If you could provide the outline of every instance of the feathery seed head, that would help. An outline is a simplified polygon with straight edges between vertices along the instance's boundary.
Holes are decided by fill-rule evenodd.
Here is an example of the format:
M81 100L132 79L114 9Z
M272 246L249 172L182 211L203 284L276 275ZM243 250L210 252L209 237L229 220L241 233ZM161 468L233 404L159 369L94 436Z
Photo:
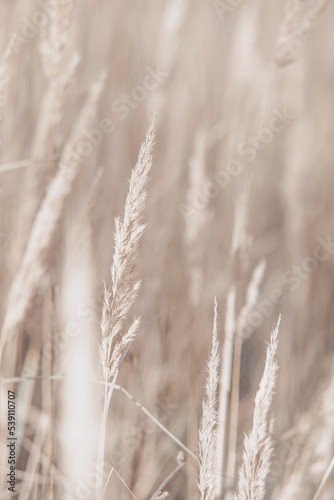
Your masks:
M101 325L102 335L102 340L100 348L100 357L106 381L116 373L130 345L136 336L139 326L139 320L136 320L124 336L122 333L127 315L137 295L141 283L136 280L137 259L139 247L139 242L145 228L141 222L143 215L147 193L146 188L148 180L148 175L152 165L152 155L155 137L155 126L156 120L155 115L152 120L144 142L140 150L137 163L132 172L122 220L115 218L115 243L113 261L111 269L111 284L110 288L105 287L105 291ZM115 340L120 336L120 340Z

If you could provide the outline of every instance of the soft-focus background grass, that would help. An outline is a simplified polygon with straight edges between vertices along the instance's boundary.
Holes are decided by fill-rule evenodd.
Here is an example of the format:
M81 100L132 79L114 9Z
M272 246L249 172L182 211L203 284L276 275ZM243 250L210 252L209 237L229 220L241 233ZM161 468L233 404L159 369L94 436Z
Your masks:
M270 3L259 0L241 2L221 19L212 1L164 0L160 2L77 0L61 66L65 68L74 50L82 57L63 98L59 123L40 145L36 132L43 127L42 101L48 86L39 52L40 32L28 39L8 58L8 81L1 124L0 209L0 251L1 315L4 319L10 288L21 263L33 222L49 184L57 171L60 155L82 107L89 88L103 69L108 75L90 130L106 117L113 121L114 129L83 161L65 208L43 281L21 332L7 344L2 367L2 379L42 374L45 379L2 384L4 401L8 387L17 390L17 416L24 436L19 450L17 499L63 499L93 472L104 387L90 381L103 379L98 357L103 281L108 282L113 250L114 217L122 214L129 178L153 110L159 109L157 136L146 214L147 228L142 241L139 264L142 287L132 315L141 314L143 326L122 367L118 382L160 419L163 424L182 441L195 448L205 376L205 364L211 339L213 296L218 298L219 340L223 342L226 299L230 286L237 286L237 309L242 308L253 270L262 258L268 260L258 299L261 304L277 288L282 289L286 300L265 317L242 346L237 464L241 458L243 433L250 428L254 397L263 368L266 341L280 311L282 315L279 352L279 376L273 410L275 421L275 451L267 498L283 498L279 492L302 460L301 493L293 498L311 499L333 453L333 391L326 395L328 407L318 416L333 365L333 340L334 254L318 264L316 269L296 279L296 290L283 278L298 274L306 256L311 258L320 238L333 238L333 127L334 33L332 27L334 11L331 3L305 34L285 64L274 64L274 51L284 19L285 2ZM107 432L106 457L138 499L147 499L176 464L177 447L119 392L114 393ZM226 169L230 161L237 160L244 168L210 199L202 197L206 207L185 220L180 207L201 197L188 183L196 161L201 163L203 180ZM5 53L10 33L22 33L23 27L42 7L37 1L0 0L0 55ZM296 117L248 162L237 148L268 126L275 112L285 110ZM167 488L173 499L196 499L196 467L188 463ZM115 109L115 101L134 91L158 65L163 76L139 103L132 100L124 120ZM247 216L242 243L234 260L230 251L237 210L244 203ZM105 498L120 500L132 498L118 476L113 474ZM69 322L74 323L82 333L60 346ZM205 217L195 238L187 242L186 233L199 216ZM317 4L309 0L302 3L300 18ZM1 441L2 474L6 473L6 452ZM199 276L199 288L194 292L194 275ZM48 375L62 375L62 380L50 381ZM72 498L94 498L90 492L76 496ZM5 440L6 413L1 416ZM322 498L333 499L329 488ZM0 498L7 498L4 482Z

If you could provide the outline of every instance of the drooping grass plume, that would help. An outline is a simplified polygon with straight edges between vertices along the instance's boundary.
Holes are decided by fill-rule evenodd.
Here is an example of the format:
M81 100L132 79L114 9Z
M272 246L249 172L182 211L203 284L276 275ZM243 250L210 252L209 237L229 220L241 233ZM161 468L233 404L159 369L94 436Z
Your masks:
M91 119L95 112L97 101L104 87L105 75L104 72L91 87L85 104L82 110L75 128L64 150L57 173L50 185L42 205L36 217L25 254L20 268L15 278L10 292L7 311L2 329L0 349L0 361L2 356L7 340L20 331L31 308L37 291L42 282L43 277L47 269L50 252L63 211L66 200L72 189L82 157L77 150L78 144L83 137L83 131L89 124Z
M205 389L205 395L202 407L203 411L202 421L199 431L199 457L200 461L199 482L199 489L201 496L201 500L214 500L216 460L216 450L215 446L216 442L217 406L217 395L219 375L218 370L220 361L219 352L219 344L217 334L217 301L215 298L214 307L214 318L212 336L212 344L211 351L207 366L208 372Z
M273 426L268 415L273 398L277 372L278 368L276 357L278 346L278 337L280 322L280 316L277 325L272 333L270 342L267 348L266 358L264 371L257 394L255 398L255 406L253 416L253 427L249 434L245 435L244 445L243 462L239 474L238 491L235 497L236 500L263 500L265 493L265 482L270 469L270 462L272 451L271 434L272 436Z
M102 333L102 340L100 350L100 357L106 382L115 375L126 352L136 335L139 325L139 319L135 320L127 333L123 334L123 330L128 312L136 297L141 283L136 280L136 268L139 246L139 242L145 228L142 219L147 195L146 188L148 180L148 175L152 165L152 154L155 137L155 124L156 120L154 116L149 127L145 141L141 147L137 163L132 172L128 194L126 200L123 220L116 218L115 248L111 270L111 288L105 287L105 291L101 325Z
M104 407L101 422L97 458L97 467L104 461L105 434L108 411L119 368L129 348L136 336L140 325L140 319L136 318L128 330L124 334L124 328L128 313L137 295L141 283L136 280L137 260L139 248L139 242L145 228L142 220L147 194L146 188L148 177L152 164L152 156L155 137L156 115L152 119L144 142L141 147L137 163L132 172L124 211L123 220L116 218L115 247L111 272L111 287L105 286L101 325L102 337L100 348L100 356L105 382L105 388ZM102 483L96 489L97 499L102 497ZM108 381L112 378L113 384L108 388Z

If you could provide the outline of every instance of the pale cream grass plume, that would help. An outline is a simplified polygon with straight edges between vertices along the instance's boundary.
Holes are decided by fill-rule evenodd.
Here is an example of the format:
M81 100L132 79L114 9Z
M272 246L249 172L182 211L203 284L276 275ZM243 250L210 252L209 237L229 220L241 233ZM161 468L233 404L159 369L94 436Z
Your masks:
M56 135L57 128L61 120L66 90L72 80L80 60L79 53L73 53L67 66L57 79L49 81L46 89L42 98L38 116L36 129L32 143L32 149L31 154L33 159L31 167L28 170L26 176L26 191L30 193L24 207L25 217L19 229L18 255L21 255L26 245L33 222L46 191L47 186L53 177L55 172L55 163L56 157L55 152L57 136Z
M57 5L54 15L50 16L49 23L41 32L41 40L39 46L43 70L47 80L47 85L42 97L38 115L36 129L32 143L31 153L33 161L32 168L28 170L26 181L26 189L30 194L28 201L25 205L25 220L20 229L20 240L18 246L20 250L26 243L31 226L45 192L46 180L46 173L48 173L48 180L54 176L54 160L56 144L56 131L62 117L66 91L72 81L81 58L78 52L73 51L67 61L64 49L68 39L69 31L71 24L71 15L74 4L73 0L69 0ZM47 159L48 169L45 168L45 159Z
M280 321L280 316L276 327L271 335L270 343L268 344L264 371L257 394L255 398L255 404L253 416L253 427L249 434L245 435L244 444L243 462L239 474L238 489L235 499L240 500L263 500L265 493L265 487L266 479L270 469L272 449L272 442L271 438L273 430L273 424L268 415L274 394L278 365L276 359Z
M34 141L33 143L32 154L34 160L44 158L47 154L46 145L50 142L49 137L53 129L59 124L62 114L62 108L64 101L66 89L68 88L72 80L81 59L80 54L74 51L67 65L59 75L58 77L49 81L48 86L43 97L40 109Z
M71 15L74 5L74 0L68 0L58 4L48 23L41 31L41 39L39 44L42 66L47 82L47 86L43 94L39 111L36 130L32 144L32 156L34 163L33 168L27 178L27 190L32 193L30 197L30 202L26 207L27 225L30 230L30 224L35 214L40 201L40 193L44 193L43 177L44 170L37 162L42 159L48 158L49 164L53 166L53 161L50 157L54 155L56 140L56 129L61 119L66 89L72 81L81 58L78 52L72 50L71 55L67 58L64 48L68 40L71 23Z
M224 489L224 477L225 455L225 450L227 434L227 425L228 405L231 388L232 365L235 325L236 291L234 286L229 291L227 298L226 305L225 328L222 352L222 366L219 387L219 405L217 431L217 440L216 451L217 455L216 470L216 489L215 493L217 498L222 498Z
M284 7L284 15L282 23L280 27L280 33L277 40L276 45L276 58L280 54L280 50L285 47L290 40L293 33L296 27L300 13L301 7L301 0L286 0Z
M142 221L147 195L146 187L148 182L148 176L152 166L152 157L155 138L156 114L152 119L144 142L141 147L136 165L132 171L124 210L123 221L116 217L115 243L113 262L111 269L111 287L105 286L101 325L102 340L100 346L100 360L102 365L105 382L104 406L100 426L97 456L97 472L104 459L105 436L108 411L120 366L131 344L135 338L139 329L140 319L136 318L126 333L123 332L128 313L137 295L141 283L136 280L137 261L139 248L139 242L145 228ZM96 486L96 496L99 500L102 496L102 483ZM111 377L113 382L109 388L107 384Z
M228 451L227 462L226 481L227 487L231 489L234 481L236 464L238 429L239 411L240 374L242 347L244 338L244 327L250 328L247 333L250 334L253 329L248 322L248 316L254 307L258 297L260 287L262 283L266 266L266 260L261 260L254 270L246 292L246 300L236 320L232 376L232 389L230 409L230 421L234 423L229 427Z
M123 356L131 343L139 326L139 319L135 320L127 333L123 335L123 330L127 315L135 299L141 283L136 280L136 272L139 242L145 228L142 220L147 194L146 188L148 177L152 164L152 155L155 138L155 128L156 120L155 115L151 121L144 143L141 147L137 163L132 172L122 222L118 217L115 221L116 228L115 233L115 247L111 272L111 288L105 287L105 292L101 323L102 339L100 350L100 357L106 382L116 374Z
M74 0L68 0L58 5L54 16L50 18L48 26L41 31L41 40L39 46L44 73L48 81L48 85L43 97L42 104L40 109L37 130L35 137L32 154L34 159L40 159L41 155L45 157L45 145L50 143L50 135L55 127L59 124L66 89L71 82L81 58L78 52L74 51L67 62L65 64L65 57L64 50L69 37L69 30L71 26L71 16L74 6Z
M72 81L81 58L77 52L74 52L66 66L57 78L49 80L48 84L42 99L37 121L37 125L33 140L31 153L33 160L32 169L28 171L26 188L31 194L25 208L25 226L29 229L40 203L40 199L41 195L44 191L43 175L45 172L45 158L50 166L54 164L56 137L55 133L62 117L62 113L66 91ZM52 174L54 169L50 169L49 173ZM25 231L23 227L23 237Z
M300 0L287 0L285 8L285 15L281 27L281 31L276 44L275 51L275 62L279 65L283 65L290 62L301 42L301 37L311 29L318 19L321 14L326 8L329 2L328 0L318 0L315 6L307 11L301 20L300 17L301 4Z
M22 246L26 244L27 232L30 228L45 190L45 169L40 160L48 160L49 178L53 176L54 170L54 156L57 138L56 131L62 117L66 91L72 81L81 58L77 51L72 50L69 58L65 52L65 46L68 42L74 0L69 0L55 6L56 8L47 25L41 31L41 37L39 48L43 70L47 81L47 85L42 97L39 109L36 129L32 143L31 153L33 161L33 167L28 172L26 189L31 193L25 208L26 220L21 232Z
M159 31L159 38L157 44L157 48L156 61L164 73L164 81L150 94L148 102L149 114L154 110L159 110L164 107L165 99L165 87L171 75L176 60L178 48L180 43L180 33L185 21L187 12L190 5L190 0L168 0L162 16L161 25Z
M55 80L60 76L62 62L63 64L64 50L69 38L69 34L72 22L72 16L75 4L75 0L67 0L58 3L54 16L51 18L47 27L41 31L41 39L39 48L42 58L44 72L49 80Z
M35 219L25 254L18 272L15 278L10 292L7 310L1 334L0 360L7 340L20 331L31 308L38 289L42 284L43 277L48 267L48 259L56 233L63 211L65 202L72 189L82 157L76 150L79 142L83 137L83 129L89 125L91 119L95 112L97 101L104 87L105 77L104 72L90 88L89 93L74 130L64 150L57 173L50 185L42 205Z
M315 6L306 13L299 26L296 34L300 37L306 33L311 29L318 19L318 17L322 14L329 4L329 0L318 0Z
M329 463L333 455L334 445L334 376L315 399L309 412L302 420L302 427L296 438L298 445L299 453L295 453L296 458L295 463L290 463L288 472L290 472L287 478L274 496L275 499L284 500L312 500L319 484L325 473Z
M216 462L216 444L217 406L217 395L219 376L218 370L220 361L219 350L219 345L217 333L217 301L215 297L214 306L214 316L212 336L212 343L211 352L208 360L207 367L208 374L206 379L205 394L202 406L203 413L199 433L199 459L200 463L199 478L199 483L198 485L201 496L201 500L214 500Z

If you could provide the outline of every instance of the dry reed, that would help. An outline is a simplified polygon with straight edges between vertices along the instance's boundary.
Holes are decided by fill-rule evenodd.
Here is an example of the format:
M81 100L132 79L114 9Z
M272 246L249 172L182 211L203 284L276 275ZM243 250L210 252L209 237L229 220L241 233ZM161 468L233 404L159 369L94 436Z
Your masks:
M205 389L205 395L202 407L203 413L201 425L199 431L199 453L200 461L199 484L199 489L202 500L214 500L215 473L216 469L216 451L215 447L216 439L217 411L217 395L219 376L218 370L220 361L219 352L219 347L217 329L217 302L215 298L214 311L214 318L212 336L212 345L210 354L207 365L208 372Z
M42 280L47 269L50 252L63 211L65 202L72 189L82 158L79 154L73 155L82 136L84 130L89 124L96 107L97 101L104 87L105 76L103 73L90 88L88 96L77 123L61 158L59 169L50 186L34 223L27 248L19 270L14 281L10 292L7 310L2 329L0 351L0 359L1 361L7 340L20 332L32 305L38 288L42 285Z
M121 362L138 331L140 320L136 318L126 334L122 333L128 313L137 295L141 283L136 280L136 265L138 256L139 242L146 226L141 223L147 195L146 188L148 180L148 175L152 165L152 154L155 137L155 116L151 121L145 140L140 150L138 161L132 172L129 186L129 190L125 204L123 220L115 219L116 228L115 235L115 249L111 271L111 277L112 283L110 288L105 287L105 294L101 325L102 339L100 350L100 356L105 380L107 381L117 373Z
M236 292L233 286L228 295L226 303L225 332L222 353L222 366L219 393L219 405L218 420L217 443L216 447L217 455L216 480L216 494L217 498L223 498L224 488L225 447L226 446L228 406L231 387L232 366L235 325L235 312Z
M280 317L276 327L271 335L270 344L268 345L264 371L256 397L253 418L253 427L249 434L246 435L244 442L243 463L239 472L238 491L235 498L239 500L263 500L265 493L265 482L270 469L270 460L272 452L272 444L271 437L273 430L273 422L269 420L268 415L273 398L277 372L278 368L276 357L278 346L278 337L280 322Z
M101 325L102 339L100 347L100 356L105 382L105 388L104 407L100 427L97 460L97 469L104 460L105 434L108 411L115 384L120 366L139 330L140 318L136 318L127 331L123 332L128 313L137 295L141 283L136 280L136 272L139 243L145 227L142 221L147 194L146 188L148 177L152 164L152 157L155 135L156 118L154 114L144 141L140 150L137 163L132 172L122 222L118 217L115 221L116 228L115 235L115 247L111 272L111 288L105 286ZM97 498L102 498L102 482L96 489ZM112 377L112 385L108 388L108 382Z

